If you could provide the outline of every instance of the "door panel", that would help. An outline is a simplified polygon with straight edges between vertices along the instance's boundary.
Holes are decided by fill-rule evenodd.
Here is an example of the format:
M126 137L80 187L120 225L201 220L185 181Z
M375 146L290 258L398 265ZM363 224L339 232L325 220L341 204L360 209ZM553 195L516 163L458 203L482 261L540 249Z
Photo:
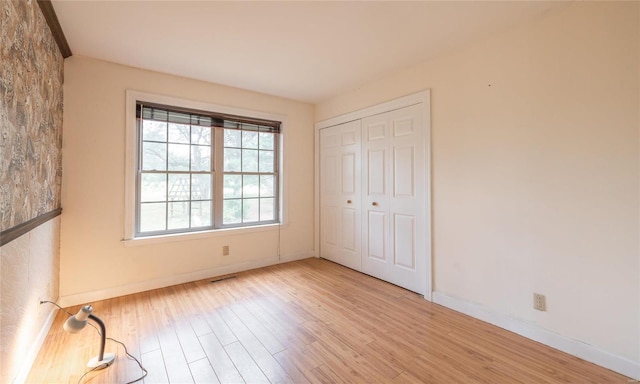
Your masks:
M356 218L357 214L357 209L345 208L342 211L343 239L343 249L355 252L360 248L356 241L361 237L356 232L360 227L357 222Z
M405 268L411 271L415 271L416 265L416 261L415 246L416 242L415 235L415 216L397 214L394 215L393 238L395 247L394 252L394 262L396 266Z
M394 194L394 197L414 197L414 179L413 175L415 174L414 163L415 155L414 151L415 149L413 145L406 147L395 147L394 150L393 164L394 186L393 190Z
M363 151L368 154L363 159L363 185L368 186L362 201L367 212L365 241L363 245L363 271L374 276L419 293L426 292L426 248L425 244L426 232L425 191L424 146L423 125L421 107L416 105L363 119ZM378 218L386 215L385 229L381 229L382 221Z
M367 236L367 256L376 260L386 262L386 239L387 235L386 214L383 212L369 211L368 215Z
M359 177L357 177L355 172L356 164L356 154L352 152L350 153L346 153L342 155L342 194L354 194L356 189L356 182L359 181Z
M361 270L361 228L362 224L361 213L361 190L360 186L361 162L360 137L361 139L360 120L320 130L320 194L320 256L351 268Z
M368 195L385 195L385 149L368 150L368 164L366 168L368 183Z

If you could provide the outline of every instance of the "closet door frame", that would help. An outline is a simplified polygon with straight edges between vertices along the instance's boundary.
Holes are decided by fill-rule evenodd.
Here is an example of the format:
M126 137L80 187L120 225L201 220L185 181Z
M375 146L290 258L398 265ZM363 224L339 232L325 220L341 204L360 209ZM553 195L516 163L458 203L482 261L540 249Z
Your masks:
M422 105L424 128L423 137L424 167L426 171L424 176L425 194L425 208L423 214L425 218L425 229L424 234L426 242L426 269L424 273L426 277L426 285L423 292L424 298L432 302L432 232L431 225L432 221L431 206L431 147L430 143L431 133L430 90L428 89L423 91L385 102L315 123L315 181L314 214L315 227L314 240L314 255L319 258L320 242L319 234L320 230L320 202L319 198L320 188L320 179L319 170L320 152L319 141L321 129L383 113L419 104Z

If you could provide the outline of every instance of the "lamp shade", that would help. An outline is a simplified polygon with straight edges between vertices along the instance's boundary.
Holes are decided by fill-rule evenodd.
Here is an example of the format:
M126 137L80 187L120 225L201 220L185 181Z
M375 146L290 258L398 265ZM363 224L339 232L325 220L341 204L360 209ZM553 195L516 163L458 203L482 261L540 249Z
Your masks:
M86 305L80 309L78 313L74 316L70 316L64 324L63 329L67 332L72 333L76 333L80 331L87 325L89 316L90 316L93 310L92 305Z

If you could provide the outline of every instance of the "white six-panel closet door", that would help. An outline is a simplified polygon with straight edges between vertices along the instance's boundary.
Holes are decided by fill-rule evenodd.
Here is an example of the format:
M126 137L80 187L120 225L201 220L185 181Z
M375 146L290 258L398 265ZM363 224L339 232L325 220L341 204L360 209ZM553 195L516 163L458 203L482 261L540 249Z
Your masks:
M366 273L419 293L424 293L426 284L425 266L426 260L426 248L425 171L422 111L420 104L362 119L362 222L363 234L362 257L362 271Z
M361 133L360 120L359 120L324 129L320 133L320 227L321 257L325 258L357 270L361 270L361 243L362 239L361 222Z

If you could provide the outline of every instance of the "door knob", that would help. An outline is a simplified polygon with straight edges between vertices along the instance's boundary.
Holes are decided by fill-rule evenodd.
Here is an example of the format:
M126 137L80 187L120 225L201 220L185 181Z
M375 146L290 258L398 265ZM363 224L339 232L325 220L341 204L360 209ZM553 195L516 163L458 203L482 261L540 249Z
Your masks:
M378 203L376 202L372 202L372 206L378 206Z
M352 202L352 200L347 200L347 204L351 204Z

